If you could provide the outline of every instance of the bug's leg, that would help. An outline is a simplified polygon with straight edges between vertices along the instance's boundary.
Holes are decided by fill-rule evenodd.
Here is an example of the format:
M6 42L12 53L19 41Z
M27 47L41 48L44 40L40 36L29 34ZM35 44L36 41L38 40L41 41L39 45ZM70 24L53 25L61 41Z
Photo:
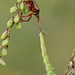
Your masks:
M27 6L31 6L33 2L32 2L29 4L27 4L24 0L24 5Z
M31 5L27 4L24 2L25 7L26 6L30 6Z
M28 17L30 18L27 20L22 20L22 22L28 22L31 18L33 14L32 12L32 14L25 16L20 16L23 17ZM30 16L31 17L29 17L29 16Z
M30 5L31 6L33 2L31 2Z
M27 20L22 20L22 22L28 22L31 18L33 16L29 16L31 17Z
M44 23L44 21L40 19L38 20Z
M26 16L19 16L22 17L29 17L33 15L33 13L30 14Z
M40 31L41 33L41 27L39 21L39 20L38 18L38 23Z

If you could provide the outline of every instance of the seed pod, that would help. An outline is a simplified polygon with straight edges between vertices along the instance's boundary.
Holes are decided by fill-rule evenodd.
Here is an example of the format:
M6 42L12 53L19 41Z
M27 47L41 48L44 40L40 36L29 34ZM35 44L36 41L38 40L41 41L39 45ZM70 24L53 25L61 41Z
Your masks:
M47 74L48 75L55 75L54 71L50 70Z
M46 66L46 70L47 72L51 70L52 68L51 64L47 64Z
M8 45L8 40L6 38L2 43L3 48L4 47Z
M24 10L25 15L26 14L29 13L30 9L29 10L29 6L26 6Z
M7 38L7 33L5 31L3 34L2 32L1 39L3 40Z
M21 2L23 0L17 0L17 2Z
M21 22L20 22L16 24L16 29L19 30L21 29Z
M20 2L17 6L18 9L20 6Z
M45 65L50 63L49 58L50 57L46 56L44 58L44 63Z
M15 6L10 9L10 13L12 14L16 13L17 9L17 7Z
M14 18L14 22L17 23L19 22L20 18L21 17L17 14Z
M7 50L8 49L4 48L2 50L2 56L6 57L7 55Z
M13 20L11 19L7 22L7 26L8 28L13 26Z
M1 58L1 64L2 66L6 66L6 64Z
M48 55L46 51L44 49L42 52L42 56L47 56Z
M22 3L20 5L20 10L22 10L23 12L24 8L24 4L22 0Z

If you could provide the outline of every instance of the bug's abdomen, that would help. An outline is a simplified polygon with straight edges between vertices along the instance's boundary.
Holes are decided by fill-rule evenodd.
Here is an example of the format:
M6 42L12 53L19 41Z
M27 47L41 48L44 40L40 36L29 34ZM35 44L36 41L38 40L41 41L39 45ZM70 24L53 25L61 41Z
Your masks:
M33 1L29 1L29 4L31 4L31 6L30 6L30 11L32 11L36 17L39 18L39 11L40 11L39 8L38 9L35 7L35 5ZM32 3L32 4L31 3Z

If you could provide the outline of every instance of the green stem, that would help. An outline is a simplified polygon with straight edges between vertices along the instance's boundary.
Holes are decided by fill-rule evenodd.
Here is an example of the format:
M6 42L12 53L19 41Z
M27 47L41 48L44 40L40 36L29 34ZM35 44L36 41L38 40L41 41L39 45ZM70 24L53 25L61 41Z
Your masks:
M46 67L47 75L55 75L54 69L49 58L46 48L45 41L45 34L41 32L40 33L40 37L41 47L43 60Z

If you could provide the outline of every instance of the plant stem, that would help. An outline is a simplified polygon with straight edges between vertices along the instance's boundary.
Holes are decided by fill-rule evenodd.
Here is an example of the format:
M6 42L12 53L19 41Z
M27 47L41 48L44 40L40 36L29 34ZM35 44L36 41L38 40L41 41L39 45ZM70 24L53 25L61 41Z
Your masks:
M46 67L47 75L55 75L54 69L49 58L46 48L45 41L45 34L42 32L40 32L40 40L42 53L43 61Z
M71 75L69 74L75 75L75 47L72 54L72 55L70 59L69 64L68 64L66 69L64 75ZM71 69L70 73L69 71L68 73L69 69Z

